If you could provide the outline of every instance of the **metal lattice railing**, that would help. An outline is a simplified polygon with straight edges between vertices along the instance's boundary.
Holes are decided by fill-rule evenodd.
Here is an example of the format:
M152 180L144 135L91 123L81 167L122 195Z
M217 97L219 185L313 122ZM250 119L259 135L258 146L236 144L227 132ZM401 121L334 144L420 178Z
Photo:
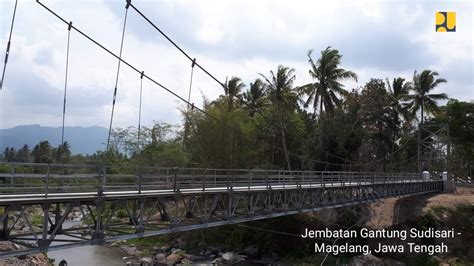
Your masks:
M419 181L424 177L419 173L356 172L334 171L294 171L272 170L182 168L161 167L107 166L63 164L13 163L0 163L0 194L41 194L45 196L55 193L77 193L81 192L98 193L128 192L133 193L158 192L177 192L183 190L198 191L221 190L234 190L279 189L299 187L336 186L345 186L381 183L410 182Z

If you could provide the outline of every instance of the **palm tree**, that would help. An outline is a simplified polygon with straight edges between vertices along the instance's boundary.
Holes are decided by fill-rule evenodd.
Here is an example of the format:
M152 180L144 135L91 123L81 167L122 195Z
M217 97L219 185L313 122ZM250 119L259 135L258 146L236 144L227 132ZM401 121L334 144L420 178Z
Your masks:
M229 108L233 109L232 108L234 103L234 101L239 100L241 99L241 95L243 88L246 86L239 77L233 77L229 80L226 79L224 90L226 96L227 96L229 103Z
M411 100L410 106L414 115L418 110L421 110L421 125L424 121L424 112L434 114L439 112L439 108L437 102L439 100L449 99L448 98L447 94L443 93L433 94L429 94L430 91L436 88L439 84L447 82L446 79L440 78L435 79L438 73L430 70L425 70L418 74L415 70L413 78L413 85L412 89L415 93L408 95L407 99Z
M323 105L326 112L332 112L335 106L340 107L341 103L338 95L346 95L347 91L343 89L344 85L339 82L345 79L353 79L357 82L357 75L353 72L339 67L342 57L337 49L332 49L329 45L325 50L321 51L321 56L315 63L311 56L313 50L309 50L307 55L311 68L309 72L310 75L316 82L307 84L299 88L300 94L309 96L308 97L303 106L307 107L312 103L314 111L313 115L315 115L319 104L319 114L321 115L323 111Z
M297 102L298 96L294 87L293 89L293 84L296 77L294 73L296 71L292 68L289 68L281 65L277 67L277 72L270 71L270 78L260 73L259 75L263 77L266 83L269 101L274 105L277 114L285 157L287 164L288 170L291 170L289 155L288 150L286 145L285 132L283 120L285 120L285 116L293 112L297 106Z
M251 83L250 82L250 86L249 90L244 93L243 96L246 102L246 104L249 108L250 109L250 113L252 116L257 112L264 106L265 88L264 84L261 79L256 79L255 82Z
M395 112L396 117L395 118L395 122L398 124L401 115L405 121L405 122L409 123L413 117L409 110L408 105L406 102L408 99L409 92L411 88L412 84L409 82L405 82L404 78L399 77L393 79L392 84L387 77L386 81L388 89L388 94L391 102L391 106Z

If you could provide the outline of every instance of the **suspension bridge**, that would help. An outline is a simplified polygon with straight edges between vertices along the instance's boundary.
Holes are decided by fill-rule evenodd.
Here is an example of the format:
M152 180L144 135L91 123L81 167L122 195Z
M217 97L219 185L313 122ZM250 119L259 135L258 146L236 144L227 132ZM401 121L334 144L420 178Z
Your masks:
M442 178L440 170L431 174L419 171L408 173L403 171L393 172L318 171L235 169L211 169L176 167L172 168L156 167L104 165L45 164L33 163L1 163L0 184L0 206L3 210L0 217L0 240L11 241L21 247L17 250L0 251L0 257L16 256L86 245L96 245L116 241L212 227L249 221L371 202L382 198L443 191L446 185L446 175ZM114 53L42 3L37 1L39 7L65 24L67 31L67 51L62 124L64 128L66 109L66 99L70 35L72 30L118 60L107 145L108 150L118 87L120 68L122 64L137 72L140 80L147 79L187 105L216 120L221 121L192 103L157 81L135 66L122 59L122 53L128 10L132 9L191 61L190 96L194 68L198 67L224 88L227 87L189 55L128 0L127 0L119 54ZM426 128L431 133L430 137L419 141L418 155L408 160L418 159L418 165L435 165L442 161L444 169L448 169L449 143L444 146L422 143L433 142L432 135L440 132ZM2 87L4 81L17 5L15 5L2 77ZM276 149L282 149L272 144L267 144ZM303 160L302 156L289 153ZM139 117L138 130L142 126ZM223 122L224 126L234 129ZM61 138L64 141L64 129ZM314 161L327 164L333 163Z

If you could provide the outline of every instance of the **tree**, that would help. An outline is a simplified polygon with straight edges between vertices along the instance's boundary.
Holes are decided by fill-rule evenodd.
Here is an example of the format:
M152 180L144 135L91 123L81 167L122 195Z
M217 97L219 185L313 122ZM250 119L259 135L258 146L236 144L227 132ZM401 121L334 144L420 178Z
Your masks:
M443 93L434 94L429 92L438 87L442 83L447 83L446 79L440 78L436 78L438 75L438 73L430 70L425 70L418 74L415 70L413 78L413 85L412 89L415 94L408 95L407 99L411 101L410 104L413 114L415 114L419 110L421 110L420 119L421 117L421 125L424 121L424 113L433 114L439 113L439 109L437 101L440 100L448 99L447 95Z
M213 117L210 117L196 110L190 111L189 116L190 133L188 141L189 150L192 154L192 164L202 167L219 168L247 168L256 166L255 158L255 154L258 150L256 138L248 136L256 136L253 120L245 109L239 108L229 109L226 99L221 98L212 102L204 102L204 110Z
M249 90L244 93L243 96L246 102L246 106L247 106L252 117L257 112L261 111L261 110L265 104L265 97L266 93L264 84L261 79L257 79L252 83L250 83L250 87Z
M52 148L49 142L47 141L40 141L34 148L32 152L32 154L34 158L34 163L51 163L53 160Z
M241 98L241 94L243 89L244 89L245 85L240 78L236 77L232 77L230 80L226 80L225 87L224 86L225 96L227 97L229 104L229 108L232 109L234 105L234 102Z
M390 99L391 103L391 107L394 109L396 116L395 120L398 122L401 116L408 124L414 118L409 111L407 102L408 98L409 92L411 88L411 82L405 82L404 78L399 77L393 79L392 84L387 77L386 81L388 89L388 95Z
M363 157L381 160L386 160L390 150L393 150L395 138L394 139L399 124L395 119L395 111L391 106L391 101L390 96L385 87L385 83L380 79L371 79L364 87L361 93L360 98L361 108L359 113L360 117L359 118L368 137L365 141L364 150L365 156ZM372 158L374 154L376 157Z
M28 145L26 143L23 147L18 150L18 161L20 162L24 162L24 163L32 161L31 160L31 152Z
M9 162L13 162L15 161L17 156L17 152L16 152L15 148L11 147L6 147L4 153L4 161Z
M339 96L347 94L346 90L343 89L344 85L340 82L345 79L353 79L357 82L357 75L353 72L339 67L342 57L337 49L333 49L329 46L325 50L321 51L321 56L315 63L311 56L313 50L310 50L307 55L311 68L309 71L310 76L316 81L305 85L299 88L300 94L308 97L304 104L305 108L312 104L313 106L313 115L315 116L319 103L319 114L322 115L323 109L323 105L326 112L332 112L335 106L340 107L341 103Z
M407 102L408 98L409 92L412 86L410 82L405 82L404 78L399 77L393 79L392 83L390 83L389 78L386 79L386 83L388 90L388 96L390 101L390 105L393 110L395 128L394 129L392 148L391 157L390 161L392 161L395 148L396 141L400 136L400 127L401 123L400 118L402 117L404 121L403 126L405 130L409 128L414 117L410 110Z
M279 126L284 151L288 169L291 170L289 155L286 142L284 122L287 118L288 114L292 113L296 109L298 96L296 90L293 86L294 81L297 77L294 75L295 69L279 65L276 73L270 70L270 77L260 74L266 82L268 97L270 101L274 106Z
M440 109L443 111L437 119L441 123L449 124L450 140L452 144L452 150L451 159L452 165L450 167L457 176L472 176L472 172L474 163L474 102L462 102L451 98L446 105Z
M71 157L70 144L66 141L62 144L60 144L56 150L56 162L61 163L67 163L70 161Z

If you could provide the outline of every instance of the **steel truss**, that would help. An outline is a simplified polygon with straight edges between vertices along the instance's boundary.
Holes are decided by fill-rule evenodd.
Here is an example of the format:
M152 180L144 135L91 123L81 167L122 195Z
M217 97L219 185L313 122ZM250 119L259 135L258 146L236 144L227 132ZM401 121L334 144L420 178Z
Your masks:
M328 208L347 206L373 201L381 198L439 191L444 187L441 181L419 181L409 182L390 182L378 184L359 184L310 187L299 186L288 188L236 191L230 189L226 191L184 192L177 191L165 194L158 193L125 195L100 195L58 199L52 198L30 198L0 202L4 209L0 217L2 226L0 232L0 239L11 241L23 247L19 250L0 253L0 257L16 256L86 245L94 245L121 240L151 236L211 227L313 211ZM77 226L70 226L67 221L73 216L81 218Z
M419 125L418 139L418 168L419 172L426 170L433 174L440 174L445 171L450 172L449 166L450 154L449 129L448 125L444 124L432 124L426 123Z

